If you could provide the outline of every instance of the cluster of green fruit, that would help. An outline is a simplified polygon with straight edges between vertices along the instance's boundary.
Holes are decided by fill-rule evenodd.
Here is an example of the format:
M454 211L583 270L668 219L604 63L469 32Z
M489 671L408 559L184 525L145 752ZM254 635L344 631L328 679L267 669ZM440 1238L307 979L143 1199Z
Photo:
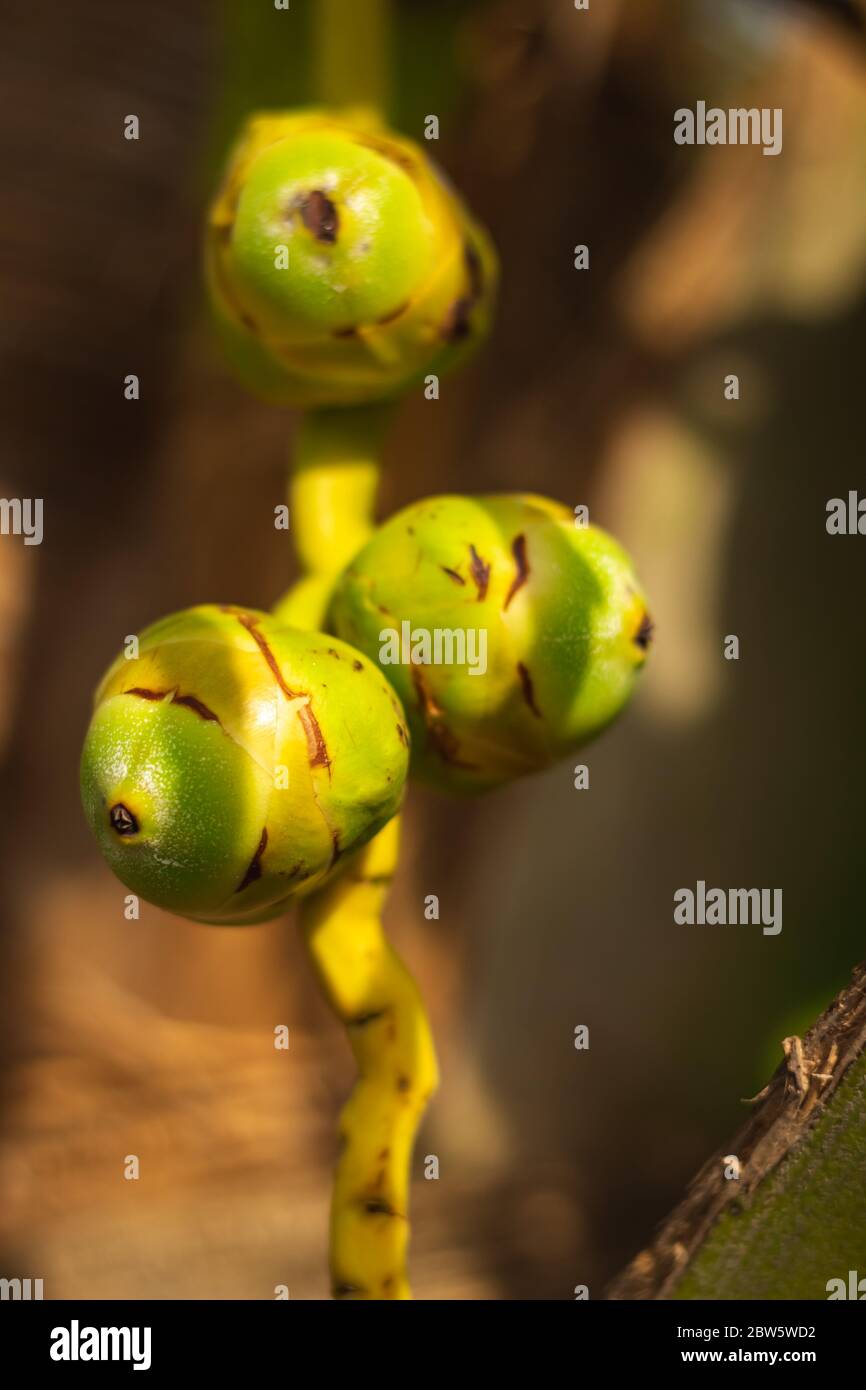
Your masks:
M137 655L118 657L99 687L81 762L84 807L102 852L121 882L152 903L197 920L241 925L274 917L295 897L316 889L396 814L410 773L448 791L479 792L551 764L596 734L624 708L646 655L651 629L642 592L623 549L598 528L577 526L568 508L532 495L478 497L442 496L416 503L381 525L330 581L324 632L306 632L275 615L229 606L201 606L159 621L140 636ZM229 355L243 381L265 398L309 410L355 407L388 399L464 360L487 331L496 285L496 260L489 241L419 147L386 131L369 113L312 111L254 118L234 154L208 223L207 264L212 305ZM404 625L429 630L484 629L487 659L483 675L457 665L392 664L381 661L381 632Z

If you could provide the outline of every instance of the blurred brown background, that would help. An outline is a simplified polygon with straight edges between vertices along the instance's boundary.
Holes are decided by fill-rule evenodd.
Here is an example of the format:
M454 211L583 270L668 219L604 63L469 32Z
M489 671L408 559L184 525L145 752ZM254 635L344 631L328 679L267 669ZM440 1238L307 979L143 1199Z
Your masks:
M413 1276L417 1296L436 1298L567 1298L583 1282L593 1295L640 1245L779 1060L779 1039L806 1026L862 956L863 616L865 540L826 536L825 502L866 483L863 373L866 342L866 47L857 7L725 0L611 0L577 13L569 0L402 0L392 14L393 119L417 139L430 112L443 124L436 155L494 234L505 267L498 324L486 353L435 402L407 401L390 447L383 513L430 491L528 489L583 503L631 548L652 599L658 642L642 690L624 721L584 754L592 787L576 793L570 764L477 802L453 803L413 790L389 925L431 1005L444 1076L415 1155ZM0 68L3 95L0 264L3 298L0 493L45 498L45 543L0 537L0 737L2 741L0 1275L44 1278L46 1297L270 1298L281 1283L297 1298L326 1297L326 1221L337 1111L353 1080L347 1045L319 998L290 923L209 931L143 906L139 922L123 919L124 891L101 863L78 806L77 760L95 680L127 635L168 610L207 600L269 605L295 573L289 540L271 524L283 491L291 417L248 399L228 377L211 338L199 291L198 228L225 142L247 108L311 100L310 1L224 5L7 2ZM774 159L751 147L684 149L673 144L673 110L696 103L784 108L784 152ZM673 892L696 882L784 889L784 929L674 927ZM126 373L140 374L141 401L123 400ZM740 662L722 660L725 634L739 634ZM276 1023L290 1025L290 1051L273 1050ZM589 244L590 271L573 270L575 244ZM741 400L724 400L724 376L739 373ZM440 1181L422 1180L427 1153L440 1156ZM122 139L126 114L140 116L141 140ZM141 1180L123 1180L125 1155L140 1156ZM424 920L426 894L440 895L441 920ZM589 1052L572 1047L578 1023L590 1026Z

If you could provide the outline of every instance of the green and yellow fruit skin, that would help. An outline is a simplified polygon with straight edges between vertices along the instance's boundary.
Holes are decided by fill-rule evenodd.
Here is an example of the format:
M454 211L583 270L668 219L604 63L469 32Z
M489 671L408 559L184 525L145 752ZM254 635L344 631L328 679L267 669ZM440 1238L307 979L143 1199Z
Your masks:
M652 629L644 596L627 555L609 535L594 526L578 527L568 508L533 495L442 496L415 503L387 521L345 569L330 600L329 627L381 665L406 709L412 735L412 774L449 791L479 792L552 764L600 732L626 706L645 660ZM441 634L440 664L431 663L422 643L414 647L420 663L409 661L416 636ZM447 665L461 654L457 639L448 647L447 633L466 635L465 662ZM397 665L392 632L408 638ZM487 642L483 672L480 656L482 639Z
M342 859L374 837L399 808L408 766L408 736L402 710L390 686L373 664L336 638L289 629L256 610L201 605L158 621L140 636L137 657L118 657L100 684L82 755L81 782L84 810L105 858L120 881L148 902L201 922L250 924L277 916L294 896L310 892L338 867Z
M373 111L362 108L334 111L312 108L251 117L232 154L224 181L210 211L206 236L207 281L218 328L229 359L245 386L271 402L304 408L361 404L388 399L432 373L441 374L465 358L488 331L496 276L496 259L490 242L417 144L387 131Z

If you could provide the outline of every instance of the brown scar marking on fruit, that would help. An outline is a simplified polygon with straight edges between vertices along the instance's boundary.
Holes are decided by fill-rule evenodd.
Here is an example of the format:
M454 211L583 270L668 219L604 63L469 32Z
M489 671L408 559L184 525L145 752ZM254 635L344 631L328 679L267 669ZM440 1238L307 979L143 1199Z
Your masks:
M411 677L425 722L441 717L442 711L426 684L423 674L418 668L413 666L411 673Z
M469 546L471 558L470 569L472 578L478 590L478 601L482 601L486 598L491 570L491 566L478 555L474 545Z
M356 326L351 325L344 328L333 330L333 337L340 339L351 339L358 336L358 330Z
M406 746L408 746L408 737L407 732L403 725L398 722L396 726L399 739Z
M226 608L222 611L234 613L240 623L249 633L255 642L269 667L280 688L287 699L292 700L299 698L299 692L292 691L285 681L278 663L265 637L257 628L258 618L251 614L242 612L231 608Z
M483 270L481 258L474 244L468 241L464 245L464 259L469 276L470 286L470 293L475 301L483 295L484 283Z
M320 725L310 705L305 705L298 710L298 717L303 727L307 742L308 756L310 767L324 766L330 771L331 763Z
M356 659L352 662L354 671L363 671L363 664L360 660Z
M520 534L513 539L512 546L512 553L516 562L517 571L506 596L502 611L507 610L513 598L527 581L530 571L526 550L526 535Z
M427 686L422 673L417 667L413 667L411 675L428 737L434 749L443 762L449 765L466 770L475 770L475 766L459 758L459 741L452 731L442 722L443 712Z
M633 640L638 647L645 652L649 649L653 637L655 626L648 613L644 613L643 617Z
M456 300L450 310L441 331L443 338L449 342L462 341L471 334L471 314L483 294L484 286L483 265L475 245L468 241L464 243L463 253L468 279L468 292Z
M212 721L222 727L219 716L195 696L191 694L179 695L176 691L166 690L162 691L139 687L133 687L121 693L135 696L150 701L162 701L171 696L172 703L188 708L206 721Z
M339 840L339 832L336 830L331 830L332 848L332 855L329 867L332 867L336 863L342 852Z
M356 142L363 147L371 149L399 167L410 173L413 178L417 180L417 170L415 161L407 154L400 150L395 149L371 136L358 137Z
M221 726L219 716L194 695L190 694L179 695L175 694L173 698L173 703L190 709L205 721L212 721Z
M278 876L291 881L306 871L303 863L299 862L289 870L278 870Z
M529 670L522 662L517 662L517 670L521 685L522 694L525 701L534 715L538 718L542 717L535 700L534 689L532 679Z
M396 1086L397 1091L404 1094L409 1091L411 1084L409 1078L404 1075L401 1075L397 1077Z
M299 204L299 208L303 224L320 243L333 245L337 241L339 226L339 216L336 206L322 190L313 190L302 198Z
M264 827L255 853L247 868L243 878L235 891L238 893L262 877L261 859L267 845L268 839L267 827Z
M381 1150L378 1156L378 1161L382 1162L386 1162L390 1156L390 1148L386 1147Z
M443 565L440 567L446 575L461 586L465 586L466 580L455 570L447 566Z
M468 297L461 297L455 301L441 329L441 336L446 342L455 343L464 340L471 332L470 316L474 301Z
M459 741L455 734L445 724L438 723L428 727L428 733L435 750L443 762L458 769L469 770L476 770L476 765L459 758Z
M297 713L306 738L310 767L325 766L331 776L331 762L319 723L310 705L306 704L300 707ZM234 612L242 626L249 632L267 663L284 695L291 701L302 697L302 692L292 691L285 680L275 656L263 634L257 628L258 619L250 614L227 609ZM335 852L332 864L337 857Z
M410 307L410 301L406 300L395 309L387 313L376 320L376 325L387 325L406 313Z

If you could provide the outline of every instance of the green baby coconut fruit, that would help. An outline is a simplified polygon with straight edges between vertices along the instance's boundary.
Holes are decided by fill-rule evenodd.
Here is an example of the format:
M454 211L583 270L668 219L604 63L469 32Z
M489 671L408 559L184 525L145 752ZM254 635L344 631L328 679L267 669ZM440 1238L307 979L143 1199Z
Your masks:
M129 889L151 903L201 922L251 924L278 915L293 897L313 890L352 851L373 837L398 810L407 773L409 740L403 713L389 684L370 661L333 637L291 629L252 609L203 605L172 615L148 628L139 638L137 656L117 658L100 684L82 755L81 786L85 812L108 865Z
M211 209L206 234L207 279L215 317L227 353L244 385L271 401L301 407L363 404L389 398L429 373L438 374L456 365L478 344L489 326L497 263L489 240L418 145L389 131L373 112L359 107L337 112L312 108L252 116L231 155L224 181Z
M652 633L645 598L627 554L608 534L594 526L579 527L568 508L531 494L480 497L440 496L411 505L384 523L339 577L332 596L329 623L335 633L379 663L406 709L412 737L412 773L446 790L481 791L552 764L598 734L626 706L645 661Z

